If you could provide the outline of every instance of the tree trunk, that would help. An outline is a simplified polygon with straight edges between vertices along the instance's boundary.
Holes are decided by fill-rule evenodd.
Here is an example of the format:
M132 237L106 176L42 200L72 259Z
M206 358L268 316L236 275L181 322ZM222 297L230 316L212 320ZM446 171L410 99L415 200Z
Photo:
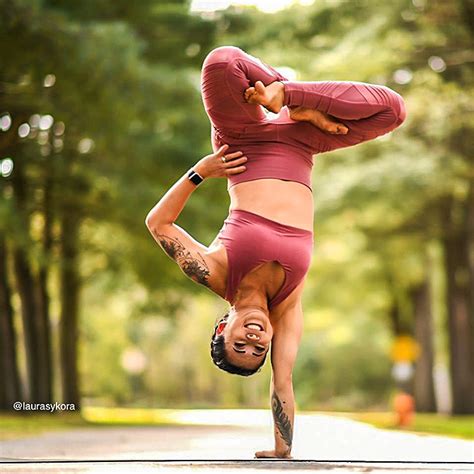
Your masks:
M384 254L381 254L381 258L385 266L385 270L384 274L387 285L387 289L391 296L391 303L390 308L388 312L389 321L392 332L393 337L396 337L405 332L401 314L399 301L396 287L394 282L394 278L390 269L386 264L387 258Z
M61 220L61 236L62 250L60 268L60 300L61 304L60 329L61 384L64 403L74 403L77 410L80 405L79 380L77 355L78 351L78 323L79 303L80 281L78 268L79 258L78 242L79 222L79 217L69 209L65 208L62 213Z
M403 332L401 324L400 311L398 303L395 299L393 301L388 313L389 317L390 324L392 329L392 335L395 337L399 335Z
M18 230L13 252L14 269L18 291L21 303L28 382L29 397L33 402L46 403L51 401L51 394L47 372L47 356L49 349L45 344L45 335L48 330L39 311L37 284L34 274L29 262L27 249L31 244L29 236L29 220L27 208L27 185L22 166L22 160L17 158L15 170L11 180L16 203Z
M467 247L469 274L468 288L469 300L469 315L470 321L469 321L471 332L470 338L471 344L470 343L471 351L471 370L474 371L474 295L474 179L472 179L470 183L470 189L468 198L467 215L468 226L467 239ZM474 374L471 381L472 382L471 391L474 395Z
M35 291L33 278L24 251L18 247L14 249L13 256L17 289L21 304L21 310L23 325L23 329L27 374L27 387L28 399L33 402L45 402L42 400L41 381L41 366L38 355L39 353L39 343L36 311L37 307L35 299Z
M12 410L12 405L14 401L22 400L16 350L16 336L14 328L13 319L14 315L11 303L11 291L8 280L7 273L7 251L4 236L0 234L0 378L2 382L0 385L0 410Z
M443 241L446 278L449 345L453 414L474 414L474 380L471 343L473 335L473 319L470 313L471 296L469 264L469 246L470 242L467 223L469 206L462 214L464 218L461 225L456 225L455 219L460 213L456 213L454 207L455 203L452 201L446 216L447 233Z
M43 235L43 250L38 272L37 283L38 311L41 327L44 328L42 335L41 347L44 351L44 368L45 388L48 399L52 400L53 396L53 372L52 349L50 319L50 299L47 287L51 254L52 242L52 219L51 196L53 181L51 174L48 169L43 187L44 192L43 209L44 222Z
M425 281L424 283L414 289L411 293L414 311L415 327L415 338L421 349L420 354L415 364L414 389L416 408L418 412L436 412L436 406L433 373L434 360L433 339L433 332L432 313L430 295L429 281Z

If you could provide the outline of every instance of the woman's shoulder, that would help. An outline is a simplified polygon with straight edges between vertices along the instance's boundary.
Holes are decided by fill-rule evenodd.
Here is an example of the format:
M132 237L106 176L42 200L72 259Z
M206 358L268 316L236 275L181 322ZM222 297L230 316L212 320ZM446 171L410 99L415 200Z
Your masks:
M219 296L225 298L228 267L228 263L226 250L222 242L216 236L216 238L207 249L204 256L208 265L210 273L209 284L210 282L210 289Z
M270 319L275 330L279 327L287 327L296 323L297 314L302 314L301 302L303 285L301 283L286 299L277 306L270 310Z

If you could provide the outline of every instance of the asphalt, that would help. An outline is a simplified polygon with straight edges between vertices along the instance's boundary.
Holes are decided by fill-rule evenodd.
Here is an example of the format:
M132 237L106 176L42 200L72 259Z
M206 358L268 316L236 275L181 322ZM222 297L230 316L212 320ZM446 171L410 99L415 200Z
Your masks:
M405 432L378 429L369 425L344 418L325 415L299 415L296 421L293 454L294 460L253 460L254 452L272 447L272 422L268 411L231 411L194 412L194 419L185 420L188 425L174 426L87 427L66 431L51 432L27 438L0 442L0 473L126 473L173 473L177 472L216 473L260 473L270 471L308 471L338 473L370 472L375 474L420 472L427 473L474 473L474 442L442 436L422 435Z

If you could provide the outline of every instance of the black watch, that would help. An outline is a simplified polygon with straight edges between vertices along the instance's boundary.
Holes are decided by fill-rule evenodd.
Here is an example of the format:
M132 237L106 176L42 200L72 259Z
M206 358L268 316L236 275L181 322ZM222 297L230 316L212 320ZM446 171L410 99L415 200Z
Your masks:
M191 182L197 186L197 185L201 184L204 180L204 178L198 173L192 169L188 172L188 178Z

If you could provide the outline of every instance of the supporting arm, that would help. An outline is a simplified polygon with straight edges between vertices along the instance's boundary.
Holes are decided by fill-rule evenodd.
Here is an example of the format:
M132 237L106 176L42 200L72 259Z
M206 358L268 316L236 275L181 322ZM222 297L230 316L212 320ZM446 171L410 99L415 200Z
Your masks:
M271 358L272 365L271 398L272 413L274 422L274 430L275 446L274 450L256 452L255 457L286 458L291 458L294 425L295 401L292 380L292 373L295 362L302 333L303 321L303 314L300 296L297 301L286 309L284 314L274 326L274 333L272 341ZM302 291L302 284L295 292Z

